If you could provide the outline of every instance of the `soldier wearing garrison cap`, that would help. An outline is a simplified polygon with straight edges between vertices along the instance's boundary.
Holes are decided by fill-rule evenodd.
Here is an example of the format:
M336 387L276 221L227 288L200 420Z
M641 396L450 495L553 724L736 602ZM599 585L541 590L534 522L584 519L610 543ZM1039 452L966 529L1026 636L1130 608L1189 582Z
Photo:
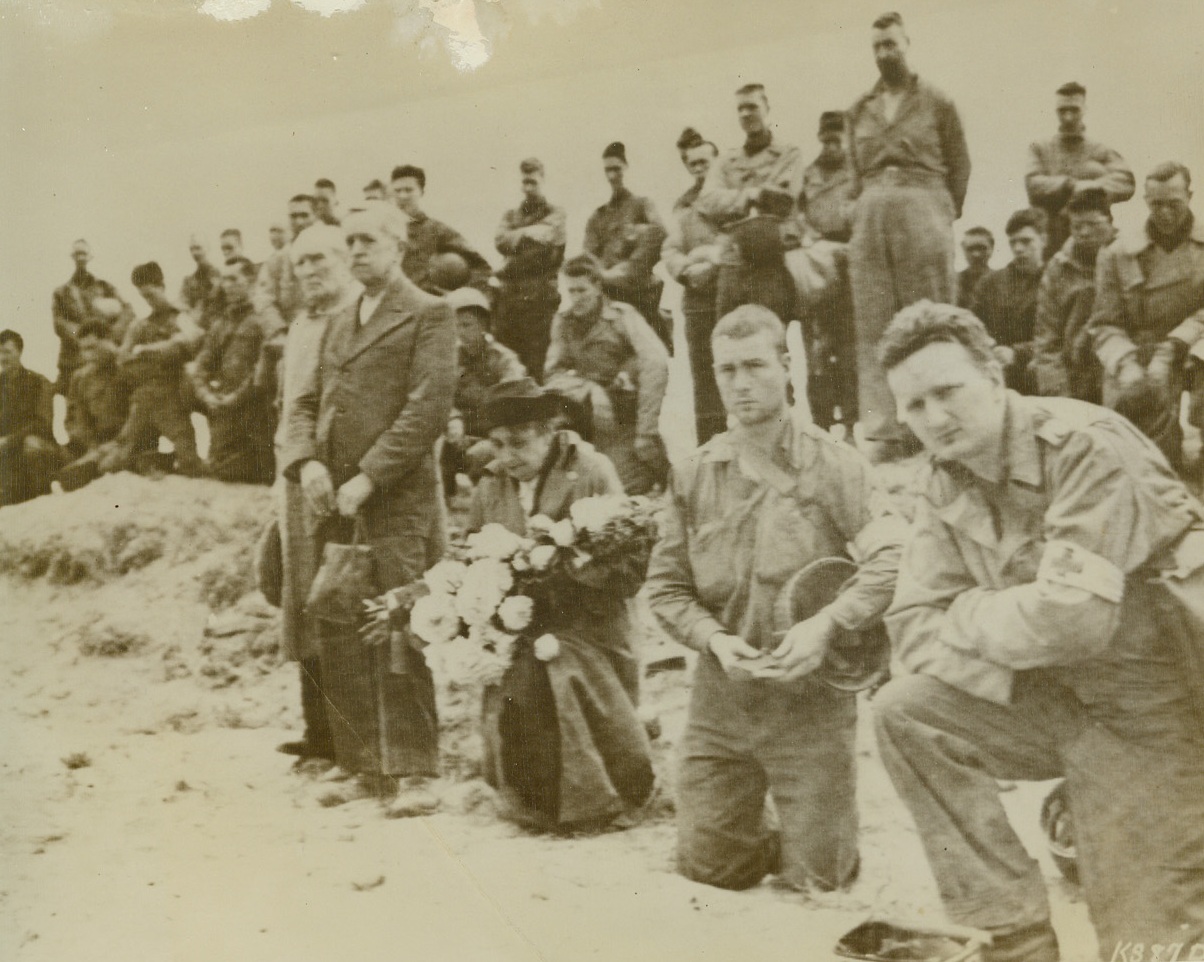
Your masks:
M805 318L809 370L808 397L816 423L826 427L836 422L838 413L845 424L851 424L857 416L856 360L852 302L846 272L842 273L828 298ZM818 156L804 171L799 207L808 224L825 240L845 244L851 236L853 212L853 176L845 146L845 114L840 111L828 110L820 115L818 138L822 146Z
M709 171L717 159L718 148L690 126L684 130L675 143L683 164L694 181L674 204L672 222L661 250L662 262L667 273L683 287L681 304L692 379L697 440L702 443L725 428L726 416L715 384L711 354L710 335L715 323L716 286L721 249L721 236L714 224L698 210L698 200Z
M497 297L494 332L499 341L517 353L527 371L537 378L541 377L549 340L552 320L560 301L557 278L566 248L566 216L563 208L549 203L544 194L544 164L532 156L519 164L523 199L518 206L505 212L495 234L495 246L506 260L496 275L501 285Z
M852 193L852 173L844 144L845 116L841 111L826 111L821 114L818 135L822 148L815 160L804 169L800 206L811 226L827 240L847 242L851 236L853 200Z
M653 202L649 198L635 195L624 185L628 162L625 145L616 141L607 145L602 154L604 172L611 189L611 198L595 210L586 223L583 248L601 263L603 270L603 290L607 297L615 301L629 304L639 312L668 349L672 350L671 331L660 315L659 304L664 284L652 274L667 233Z

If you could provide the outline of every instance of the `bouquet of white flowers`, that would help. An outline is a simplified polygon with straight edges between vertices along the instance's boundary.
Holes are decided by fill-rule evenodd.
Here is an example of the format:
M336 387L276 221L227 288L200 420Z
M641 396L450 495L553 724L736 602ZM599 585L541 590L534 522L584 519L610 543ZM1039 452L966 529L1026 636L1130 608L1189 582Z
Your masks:
M499 524L488 524L451 549L449 557L430 568L420 581L389 592L366 604L369 621L363 632L370 643L381 643L395 630L409 630L416 647L421 648L433 672L455 685L498 683L520 645L531 645L535 657L547 661L559 656L560 641L544 629L541 608L559 592L572 591L573 584L631 595L640 587L657 531L653 504L646 499L621 496L596 496L573 503L569 518L554 522L543 515L529 519L529 536L519 536Z

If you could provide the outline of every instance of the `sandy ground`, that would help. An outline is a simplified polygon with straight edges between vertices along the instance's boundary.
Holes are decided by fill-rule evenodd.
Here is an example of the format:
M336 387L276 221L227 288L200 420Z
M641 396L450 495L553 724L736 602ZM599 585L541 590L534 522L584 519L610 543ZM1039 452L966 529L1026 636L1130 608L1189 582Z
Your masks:
M870 914L939 921L942 914L913 829L875 757L869 738L862 738L863 874L851 893L811 898L766 884L746 893L728 893L687 882L673 873L672 747L681 727L689 687L685 672L650 677L645 694L665 727L657 751L667 799L649 821L627 832L569 839L532 836L496 819L488 790L471 776L476 740L470 725L452 724L443 742L448 753L443 812L421 819L387 821L371 799L326 809L317 800L330 786L295 773L273 746L299 729L295 670L275 652L275 616L249 588L249 547L267 508L267 492L171 478L155 481L117 475L76 493L6 510L0 520L0 671L8 681L0 719L0 958L53 962L72 959L238 960L244 962L414 958L476 962L543 960L827 960L838 937ZM1042 853L1067 960L1087 960L1096 951L1083 907ZM1039 853L1035 814L1045 786L1022 786L1004 796L1025 839ZM464 709L441 692L450 722Z

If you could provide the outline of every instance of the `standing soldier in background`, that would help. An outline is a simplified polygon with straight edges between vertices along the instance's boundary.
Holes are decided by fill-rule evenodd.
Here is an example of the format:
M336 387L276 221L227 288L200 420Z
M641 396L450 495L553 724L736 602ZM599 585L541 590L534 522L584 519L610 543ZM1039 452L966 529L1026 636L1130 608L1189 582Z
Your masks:
M242 234L238 228L226 228L219 236L219 249L224 263L232 258L245 256Z
M268 403L255 384L255 372L265 335L264 320L252 305L250 293L255 279L255 267L249 259L239 256L228 261L220 273L225 309L207 332L191 372L192 390L205 409L210 429L210 447L206 471L217 480L246 483L270 483L273 475L271 431L264 429L272 424Z
M981 225L965 230L961 246L967 266L957 274L956 305L970 310L978 284L992 273L989 264L995 248L995 240L991 231Z
M269 326L273 329L288 326L300 305L300 296L287 247L281 246L273 251L260 267L253 295L256 310L270 315L273 311L276 315ZM315 201L311 195L299 194L291 197L288 206L292 240L317 220Z
M1181 395L1187 385L1185 363L1189 359L1198 372L1204 331L1204 224L1195 221L1191 208L1191 174L1184 165L1172 161L1158 166L1146 177L1144 198L1151 214L1141 234L1117 240L1100 254L1096 275L1096 298L1090 323L1095 351L1103 368L1103 403L1121 412L1153 439L1176 470L1183 468L1182 431L1179 418Z
M738 119L746 138L742 147L727 151L712 165L697 202L698 213L724 232L717 284L716 316L722 317L741 304L754 303L770 308L784 323L794 319L795 285L784 263L784 252L789 245L797 247L801 231L796 219L798 199L802 191L804 162L798 147L777 142L768 123L769 105L763 84L747 84L735 92Z
M1047 264L1038 289L1032 368L1039 394L1046 396L1067 396L1097 404L1101 402L1099 363L1093 352L1088 324L1095 301L1095 271L1099 252L1116 238L1106 193L1102 189L1092 188L1076 192L1064 209L1070 225L1070 238Z
M807 392L815 424L829 428L838 419L850 426L856 418L857 404L856 371L856 344L852 302L847 273L847 251L842 251L838 282L833 284L823 299L808 310L798 307L807 338L808 379ZM820 118L818 138L822 146L820 154L804 171L803 189L799 201L800 211L809 225L825 241L845 246L851 237L853 209L853 177L844 143L845 115L838 111L825 111Z
M616 141L606 147L602 154L604 172L612 192L610 200L595 210L586 223L583 249L599 261L603 269L603 289L607 297L631 305L641 314L668 350L672 352L672 330L660 313L659 306L663 285L653 274L666 233L652 200L633 194L624 184L628 163L624 144Z
M81 364L76 337L83 325L90 322L100 323L105 329L110 340L119 345L133 317L132 308L123 301L112 284L97 278L88 271L87 265L91 258L90 246L86 240L80 239L72 244L71 257L75 265L74 273L68 282L55 289L52 299L53 327L61 342L58 363L58 378L55 388L58 393L66 395L71 375Z
M269 228L269 242L273 251L280 251L288 244L288 232L285 226L279 223L273 223Z
M327 764L334 762L334 748L322 687L320 652L315 623L305 616L305 603L319 564L317 529L319 518L310 511L299 483L282 475L279 482L278 521L281 539L283 570L281 597L282 624L281 633L286 655L298 663L304 732L301 739L280 744L277 750L303 761L314 759ZM322 223L303 230L289 250L303 305L287 330L277 396L280 426L275 437L277 469L284 467L281 453L297 397L315 373L323 340L331 320L353 308L361 286L349 274L347 243L342 230Z
M327 178L319 178L315 183L313 189L313 195L315 202L315 211L318 217L323 223L337 227L340 223L336 187L333 181Z
M845 116L841 111L826 111L821 114L818 135L822 151L804 171L802 193L798 204L809 225L825 239L845 243L851 238L854 201L853 195L853 176L844 144Z
M163 273L157 262L149 262L133 268L130 280L151 309L150 315L133 321L123 341L118 358L123 377L132 386L129 417L119 439L121 462L135 471L145 467L139 462L144 452L155 452L160 436L167 438L174 448L175 469L182 474L195 477L204 474L204 467L197 453L195 435L183 389L183 371L203 333L167 299Z
M211 261L204 243L194 234L190 241L190 254L196 265L196 270L184 278L179 292L178 303L190 316L193 322L204 330L208 330L212 323L221 313L224 307L220 282L221 272Z
M1036 394L1036 383L1029 369L1033 354L1033 341L1038 289L1045 263L1045 214L1038 209L1030 208L1013 213L1007 222L1005 230L1013 258L1004 268L982 279L977 286L971 309L982 322L995 341L1004 369L1007 386L1024 394Z
M1067 238L1069 229L1064 207L1077 190L1095 187L1103 189L1111 205L1129 200L1135 193L1135 178L1130 168L1117 151L1085 138L1083 119L1085 108L1086 89L1080 84L1070 81L1055 92L1059 131L1052 139L1031 144L1025 182L1030 205L1045 210L1049 219L1049 250L1051 254L1061 249Z
M497 298L493 335L504 345L515 351L532 378L541 379L550 335L551 323L560 301L557 283L558 272L564 258L566 239L566 220L563 208L550 204L543 194L544 166L537 158L528 158L519 163L523 198L519 206L505 212L495 235L495 247L506 260L496 275L501 285Z
M433 292L430 274L432 259L439 254L453 253L460 256L469 267L471 285L486 291L491 271L488 261L457 231L445 223L427 215L421 207L427 181L425 171L414 165L399 165L391 173L391 184L394 201L409 221L409 241L406 245L402 267L407 277L426 292Z
M726 417L716 385L712 366L711 333L715 323L716 284L720 254L720 236L714 225L698 212L697 202L708 173L718 154L717 147L692 128L685 128L676 145L684 166L694 180L693 184L674 204L672 225L662 247L661 256L665 269L672 279L682 286L682 308L693 390L697 442L701 444L725 428Z
M59 461L59 451L53 435L53 387L47 378L24 367L21 362L24 341L14 330L2 330L0 334L0 506L17 504L50 492L55 469Z
M646 494L664 481L669 464L659 429L659 417L668 379L668 354L645 320L632 306L605 297L602 266L589 254L569 259L562 269L567 301L553 320L551 340L546 362L546 388L570 398L591 414L594 445L611 459L628 494Z
M950 99L908 69L909 40L899 13L882 14L872 25L872 47L881 80L849 110L848 123L857 202L849 258L857 339L859 414L872 459L890 460L907 452L908 440L896 419L893 399L876 356L876 344L894 315L902 308L923 298L946 304L954 299L954 258L953 221L960 217L970 175L970 159L958 111Z

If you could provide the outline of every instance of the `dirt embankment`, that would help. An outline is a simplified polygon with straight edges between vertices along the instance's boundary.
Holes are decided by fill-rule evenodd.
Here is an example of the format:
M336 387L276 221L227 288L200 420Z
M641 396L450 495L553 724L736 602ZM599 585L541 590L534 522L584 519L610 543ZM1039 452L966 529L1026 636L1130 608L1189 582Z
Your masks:
M863 875L851 893L809 898L768 885L747 893L724 893L687 882L673 873L672 756L683 721L689 681L681 671L653 675L644 685L645 706L663 722L656 758L667 800L648 822L627 832L568 839L531 836L498 820L477 773L476 705L471 694L440 684L445 810L427 818L387 822L371 799L325 809L318 800L328 786L295 774L273 745L300 730L295 668L279 655L278 616L253 588L253 546L272 508L269 490L170 477L154 480L115 474L71 495L42 499L0 512L0 668L10 694L0 712L0 957L27 960L143 958L306 962L345 956L382 961L421 952L436 960L528 960L827 959L836 938L870 913L933 919L941 914L913 828L864 738L860 747ZM1091 959L1093 947L1082 909L1046 863L1067 960ZM1008 793L1009 804L1034 851L1038 787Z

